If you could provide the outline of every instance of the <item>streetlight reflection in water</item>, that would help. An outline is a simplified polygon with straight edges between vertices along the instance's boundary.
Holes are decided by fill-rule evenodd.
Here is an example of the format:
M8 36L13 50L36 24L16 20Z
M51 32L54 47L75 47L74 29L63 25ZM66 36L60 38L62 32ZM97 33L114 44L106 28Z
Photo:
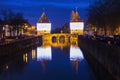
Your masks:
M76 38L74 39L69 39L72 41L68 42L65 39L65 42L63 43L58 42L60 41L52 43L52 41L42 41L42 45L38 46L35 48L31 49L31 51L26 52L22 54L5 66L4 66L3 70L0 74L0 80L10 79L9 78L8 74L9 75L11 76L14 75L14 79L17 80L19 78L21 80L36 80L40 79L47 80L79 80L77 79L87 80L91 77L91 73L89 72L89 68L83 55L81 50L78 46L78 42L77 42ZM16 73L20 71L21 73L22 71L21 75L20 75ZM5 74L7 74L8 75L4 77ZM13 73L12 75L9 73ZM5 67L6 71L4 69ZM92 80L94 80L93 78ZM13 70L14 69L16 70Z
M78 46L78 44L74 44L74 43L78 43L78 39L77 41L76 36L74 41L74 37L70 42L65 41L67 42L62 43L62 44L57 42L55 46L54 43L55 45L54 41L53 44L51 40L50 42L50 39L46 40L47 41L42 41L42 45L39 47L37 47L37 61L44 60L52 60L52 48L51 47L61 48L62 47L63 48L70 47L69 51L70 51L69 55L70 53L69 59L70 57L70 61L74 61L83 60L84 58L83 54L81 50ZM63 50L62 48L61 50Z
M35 60L36 58L36 50L34 49L32 49L32 59Z

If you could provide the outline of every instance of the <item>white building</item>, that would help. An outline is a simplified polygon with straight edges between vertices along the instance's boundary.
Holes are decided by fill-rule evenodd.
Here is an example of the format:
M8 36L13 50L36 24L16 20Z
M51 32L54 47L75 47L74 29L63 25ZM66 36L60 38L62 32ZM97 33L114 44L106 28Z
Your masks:
M84 26L84 22L81 20L79 15L77 11L76 12L72 11L70 23L70 34L74 34L83 35Z
M45 12L43 12L37 24L37 35L39 35L50 34L51 32L51 24L49 20L46 16Z

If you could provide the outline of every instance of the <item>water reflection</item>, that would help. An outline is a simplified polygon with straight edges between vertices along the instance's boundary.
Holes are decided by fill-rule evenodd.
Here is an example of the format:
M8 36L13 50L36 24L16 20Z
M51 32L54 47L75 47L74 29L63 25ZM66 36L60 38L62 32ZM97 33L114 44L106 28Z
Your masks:
M28 61L28 53L24 53L26 54L23 54L23 61L27 63Z
M36 58L36 50L34 49L32 49L32 59L35 60Z
M63 36L61 36L59 41L58 42L55 36L54 38L53 36L52 41L48 41L51 39L45 40L47 41L42 41L42 45L39 47L37 47L37 61L41 61L43 67L45 68L45 67L47 63L47 61L51 61L52 59L53 51L52 53L52 48L51 47L61 48L61 51L67 51L68 54L69 52L69 58L73 68L75 68L75 72L78 72L78 69L79 65L78 67L79 64L84 58L83 54L81 50L78 46L78 42L77 37L71 37L70 42L65 42L64 38L65 39ZM53 43L50 43L51 42Z
M88 79L94 80L92 75L92 78L90 73L89 68L85 60L81 50L78 46L78 40L76 39L71 39L70 42L61 43L57 43L57 45L52 45L55 43L48 43L53 41L44 41L43 40L42 45L37 46L36 48L32 49L29 51L19 55L16 59L10 60L12 61L8 64L4 66L4 69L6 70L1 71L0 76L0 80L20 80L81 80L90 80ZM7 74L4 78L4 76L7 72ZM11 77L12 75L13 79L9 77ZM62 41L62 38L61 39ZM60 49L61 48L63 49Z
M28 61L29 56L27 55L30 53L26 52L24 53L20 53L20 54L9 59L9 57L7 61L6 59L6 62L1 66L0 67L0 80L17 80L20 78L17 78L17 76L22 75L24 73L24 69L27 64L29 60Z
M6 65L5 68L8 69L9 67L10 66Z
M51 47L50 46L48 47L37 47L37 61L46 60L52 60L52 58Z
M70 60L72 61L83 60L84 59L83 54L81 50L78 46L72 46L71 44L70 51Z
M61 43L65 43L65 37L64 36L60 36L59 41Z
M75 68L76 73L78 73L78 68L79 62L83 60L84 58L83 54L81 50L78 46L74 45L75 46L71 45L70 48L70 60L72 64L73 68Z

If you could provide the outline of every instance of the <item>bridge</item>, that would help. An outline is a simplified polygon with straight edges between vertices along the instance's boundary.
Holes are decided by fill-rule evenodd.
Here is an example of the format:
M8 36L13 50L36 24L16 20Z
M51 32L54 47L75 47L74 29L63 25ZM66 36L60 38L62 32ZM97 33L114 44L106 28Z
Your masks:
M69 34L65 33L59 33L57 34L48 34L42 35L42 44L45 45L50 45L56 47L60 47L63 46L61 47L68 46L71 44L72 44L76 45L78 42L78 35Z

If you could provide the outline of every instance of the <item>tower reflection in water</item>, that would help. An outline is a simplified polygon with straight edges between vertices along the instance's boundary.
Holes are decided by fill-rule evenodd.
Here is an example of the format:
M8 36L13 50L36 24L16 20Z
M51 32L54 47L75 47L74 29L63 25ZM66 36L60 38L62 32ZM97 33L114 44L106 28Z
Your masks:
M59 48L63 47L62 48L70 47L70 61L73 61L80 60L84 59L83 54L81 50L78 46L78 42L77 37L71 37L70 42L68 39L66 42L60 43L63 41L57 42L56 40L57 43L52 42L52 40L50 40L47 36L47 40L44 41L43 39L42 44L40 47L37 47L37 61L44 60L52 60L52 51L51 47L55 47Z
M70 51L70 60L72 61L83 60L84 59L83 54L81 50L78 46L72 46L71 44Z
M42 47L37 47L37 61L40 61L42 65L44 73L46 70L46 66L47 62L52 60L52 57L51 46L45 46L47 47L44 46L40 46Z
M79 62L81 62L84 58L83 54L80 48L79 47L74 45L75 46L71 45L70 48L70 59L73 69L74 67L77 74L78 72L78 68Z
M46 60L52 60L52 58L51 47L49 46L47 47L37 47L37 61Z
M45 67L47 63L47 62L52 60L52 55L55 55L53 54L52 53L52 48L56 47L57 48L63 48L61 50L69 49L66 51L70 51L68 52L69 54L69 58L73 68L75 68L75 71L78 72L78 66L79 64L84 58L83 54L81 50L78 46L78 41L77 37L71 37L70 42L69 40L62 43L60 42L62 41L55 41L58 43L53 42L51 39L51 42L49 38L46 38L49 40L43 40L42 42L42 46L38 47L37 48L37 61L41 61L42 65L44 68L45 70Z

